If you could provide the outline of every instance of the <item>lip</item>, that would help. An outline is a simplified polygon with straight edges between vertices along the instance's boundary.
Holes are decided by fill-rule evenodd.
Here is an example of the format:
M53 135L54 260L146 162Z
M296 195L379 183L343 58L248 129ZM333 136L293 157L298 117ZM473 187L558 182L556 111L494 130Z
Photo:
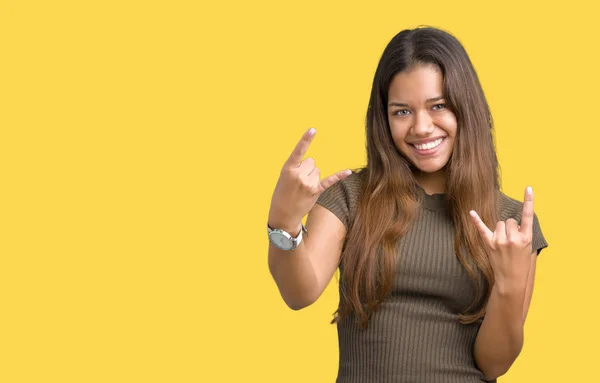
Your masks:
M435 137L431 137L426 139L416 140L409 142L407 142L411 145L416 145L425 144L431 142L433 142L441 138L445 140L446 136L437 136Z
M445 143L446 139L446 137L436 137L436 138L417 141L413 142L415 143L410 143L410 147L414 150L414 152L420 155L426 156L434 154L439 150L440 150ZM418 144L423 144L435 141L439 139L442 138L442 142L437 146L433 148L429 149L419 150L413 145Z

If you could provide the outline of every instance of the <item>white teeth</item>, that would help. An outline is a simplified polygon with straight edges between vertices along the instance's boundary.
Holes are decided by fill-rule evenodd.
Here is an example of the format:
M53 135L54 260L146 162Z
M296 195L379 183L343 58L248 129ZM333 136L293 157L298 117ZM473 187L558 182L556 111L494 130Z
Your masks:
M441 143L443 140L444 139L440 138L436 140L425 144L415 144L414 146L419 150L428 150L436 147L441 144Z

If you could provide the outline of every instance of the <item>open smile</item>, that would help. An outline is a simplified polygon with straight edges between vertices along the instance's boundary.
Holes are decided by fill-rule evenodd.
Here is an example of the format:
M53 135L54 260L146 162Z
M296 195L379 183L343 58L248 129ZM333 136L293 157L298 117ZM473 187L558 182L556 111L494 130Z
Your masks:
M437 151L437 150L445 140L445 137L441 137L436 139L425 142L417 143L410 144L415 150L418 154L424 155L428 155L433 153Z

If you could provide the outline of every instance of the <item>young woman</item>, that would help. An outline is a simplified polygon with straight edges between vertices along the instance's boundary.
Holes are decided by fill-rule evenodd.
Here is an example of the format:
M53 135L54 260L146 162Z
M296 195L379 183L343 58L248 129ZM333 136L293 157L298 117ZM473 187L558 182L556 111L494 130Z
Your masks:
M528 186L522 203L505 196L499 189L498 165L492 135L492 117L475 70L461 43L451 35L434 27L400 31L386 47L375 73L367 114L367 166L356 172L345 170L322 180L313 158L303 159L316 130L307 131L284 165L272 198L268 221L270 271L286 304L297 311L317 301L339 267L340 304L333 320L338 327L340 357L337 382L472 382L493 381L509 369L523 347L523 327L532 296L537 255L547 245L533 210L533 191ZM300 222L307 213L306 228Z

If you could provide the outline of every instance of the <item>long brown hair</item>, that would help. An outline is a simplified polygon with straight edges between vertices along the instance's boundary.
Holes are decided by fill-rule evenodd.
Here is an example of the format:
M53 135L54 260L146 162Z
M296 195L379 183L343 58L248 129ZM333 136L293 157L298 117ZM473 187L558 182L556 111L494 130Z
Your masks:
M362 327L367 327L369 319L378 306L391 292L394 281L398 254L396 244L408 231L417 213L420 196L410 163L400 154L393 142L387 115L388 91L394 75L420 64L433 64L439 68L443 76L443 92L448 106L457 117L458 127L452 155L447 167L446 196L456 232L455 243L456 255L473 280L476 288L476 296L470 306L460 316L462 323L472 323L483 317L493 281L493 275L487 252L469 216L469 210L476 210L487 225L496 223L498 215L496 203L499 191L499 172L492 134L493 123L490 111L474 67L461 43L449 33L435 28L423 27L402 31L393 38L383 52L375 74L366 118L367 165L363 170L363 189L359 198L355 219L348 233L340 264L340 305L332 322L337 322L352 314Z

